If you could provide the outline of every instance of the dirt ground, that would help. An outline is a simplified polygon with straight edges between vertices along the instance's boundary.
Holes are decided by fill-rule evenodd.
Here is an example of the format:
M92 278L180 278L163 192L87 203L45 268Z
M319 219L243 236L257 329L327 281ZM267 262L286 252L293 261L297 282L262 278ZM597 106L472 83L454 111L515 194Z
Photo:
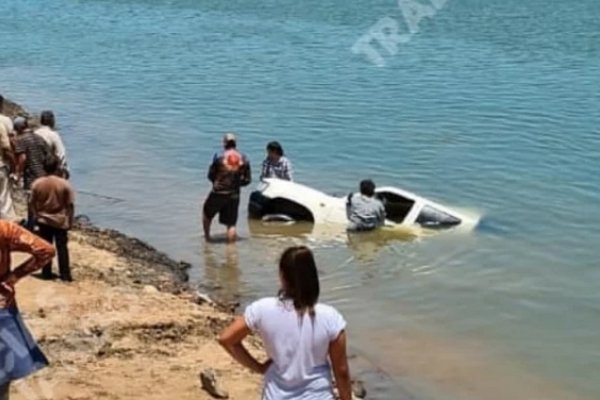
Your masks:
M260 377L245 370L234 362L216 342L216 336L232 316L214 306L196 304L175 278L185 276L183 271L170 273L174 263L142 243L110 231L104 231L88 226L72 232L70 246L75 282L70 284L28 277L17 285L17 299L26 323L51 362L51 366L12 386L11 398L21 400L150 399L211 399L200 387L199 371L213 367L222 387L228 391L231 399L258 399L260 392ZM252 338L249 345L252 351L261 354L260 344Z

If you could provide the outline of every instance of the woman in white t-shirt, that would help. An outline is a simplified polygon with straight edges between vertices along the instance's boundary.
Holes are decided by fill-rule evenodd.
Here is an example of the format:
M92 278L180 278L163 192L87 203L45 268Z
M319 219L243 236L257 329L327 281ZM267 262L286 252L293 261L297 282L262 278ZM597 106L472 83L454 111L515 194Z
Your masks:
M278 297L263 298L249 305L246 309L244 316L237 317L232 324L223 331L219 339L220 344L241 364L252 370L265 376L262 400L306 399L315 400L334 400L331 370L332 368L341 400L351 400L351 385L346 350L346 322L339 312L332 307L317 303L320 291L317 269L312 252L305 246L287 248L280 259L279 272L281 289ZM256 332L263 340L269 360L263 363L258 362L243 346L242 340L253 331Z

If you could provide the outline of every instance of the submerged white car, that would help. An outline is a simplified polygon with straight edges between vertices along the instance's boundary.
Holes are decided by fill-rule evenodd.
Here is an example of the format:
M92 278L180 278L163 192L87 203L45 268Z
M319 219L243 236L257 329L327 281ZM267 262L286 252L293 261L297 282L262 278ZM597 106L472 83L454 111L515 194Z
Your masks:
M318 224L347 224L346 205L347 197L336 197L295 182L276 179L265 179L258 184L257 189L251 194L249 204L249 214L251 218L269 220L309 221ZM446 229L461 226L471 229L477 224L477 219L399 188L395 187L378 187L375 194L384 204L386 211L386 225L393 225L419 226L432 229Z

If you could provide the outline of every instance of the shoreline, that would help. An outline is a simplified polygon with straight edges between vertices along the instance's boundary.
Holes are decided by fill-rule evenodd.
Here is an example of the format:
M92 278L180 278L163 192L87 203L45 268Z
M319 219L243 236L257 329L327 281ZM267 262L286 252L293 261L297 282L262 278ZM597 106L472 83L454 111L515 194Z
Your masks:
M164 253L140 240L117 231L96 226L85 216L79 215L69 235L69 244L74 282L67 284L57 281L45 281L31 275L17 285L17 301L25 321L50 362L50 366L29 377L11 384L11 398L22 400L125 399L213 399L203 388L199 376L202 371L212 369L219 385L234 399L255 399L261 395L262 378L236 364L216 342L217 335L233 318L231 306L217 303L207 295L195 292L188 284L187 269L191 267L189 263L174 260ZM5 113L12 117L18 115L32 118L34 127L38 119L19 105L7 99ZM253 336L247 343L248 349L263 358L262 344ZM18 215L25 215L24 193L13 193ZM21 259L17 254L12 263Z
M258 399L262 390L262 378L237 364L216 342L217 335L232 319L239 303L225 303L210 294L201 293L190 286L187 271L192 264L176 260L145 242L112 229L96 226L86 215L78 215L69 236L72 270L75 282L67 284L56 281L43 281L34 276L24 280L17 288L17 299L24 319L50 362L50 366L28 378L13 384L11 390L12 398L26 400L49 399L64 400L100 398L111 399L214 399L202 387L200 373L212 369L220 387L229 393L229 399ZM40 119L9 99L5 99L5 113L13 118L18 115L27 117L34 128ZM266 357L259 337L250 336L246 344L249 350L260 358ZM18 215L26 215L24 194L20 191L13 194ZM363 357L350 353L349 360ZM358 380L357 391L362 390L362 381ZM375 368L369 373L381 376Z
M230 322L232 315L211 304L196 304L194 296L170 270L170 265L149 261L137 251L135 238L127 245L121 236L107 236L107 231L76 227L71 233L70 245L74 283L48 282L30 276L17 287L17 298L25 320L50 362L49 367L30 377L13 385L13 398L26 400L39 399L162 399L166 396L179 399L211 399L207 392L202 391L198 374L209 367L215 370L220 384L235 399L254 399L260 394L261 377L239 367L227 356L215 340L219 332ZM263 354L259 342L253 339L247 343L253 353ZM140 253L157 259L162 256L153 249Z
M26 322L50 362L50 366L33 375L12 385L12 398L23 400L46 399L60 400L75 399L213 399L202 389L199 373L209 369L214 369L218 384L234 399L255 399L261 394L261 377L236 364L217 343L216 336L232 320L232 314L206 297L194 294L186 284L185 263L177 262L145 243L112 230L99 228L80 218L70 235L70 249L74 282L67 284L57 281L45 281L33 276L22 281L17 288L17 301ZM253 337L247 343L249 350L263 358L264 352L258 339Z

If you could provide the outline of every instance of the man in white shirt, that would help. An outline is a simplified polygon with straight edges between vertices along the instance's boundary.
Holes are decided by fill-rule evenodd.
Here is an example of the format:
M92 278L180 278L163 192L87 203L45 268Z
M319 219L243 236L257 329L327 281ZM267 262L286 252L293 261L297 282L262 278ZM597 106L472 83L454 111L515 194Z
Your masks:
M12 134L14 130L13 122L10 117L7 116L3 114L4 110L4 104L5 100L3 96L1 94L0 96L0 124L2 124L6 129L8 135Z
M69 175L66 154L66 150L62 140L55 128L55 117L52 111L43 111L41 114L40 121L41 127L34 131L35 134L43 138L48 145L52 150L53 154L60 160L60 166L61 176L68 179Z
M0 219L15 220L16 216L13 203L10 180L10 175L11 169L14 164L14 156L6 126L0 122Z

